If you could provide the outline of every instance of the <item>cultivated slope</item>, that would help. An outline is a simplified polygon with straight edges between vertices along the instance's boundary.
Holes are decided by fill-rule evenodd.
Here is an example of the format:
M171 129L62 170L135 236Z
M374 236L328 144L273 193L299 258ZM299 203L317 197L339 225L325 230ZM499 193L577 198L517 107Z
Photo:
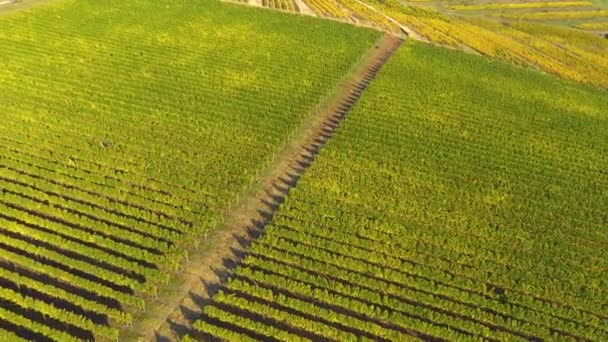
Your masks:
M198 319L201 314L201 306L215 294L217 289L245 253L252 240L260 234L272 219L274 213L299 178L314 161L317 154L336 129L384 64L403 42L401 38L390 35L386 35L372 48L367 52L357 67L341 84L335 95L322 105L319 111L304 128L286 147L260 180L260 186L257 192L241 199L241 205L231 212L225 227L212 236L213 245L198 258L190 262L193 275L190 287L183 291L183 300L172 303L175 309L166 315L166 323L156 331L157 339L179 339L191 329L192 321Z
M197 338L316 340L323 339L344 341L359 338L402 341L411 338L461 340L591 339L600 341L608 339L608 317L605 248L608 244L607 218L608 196L608 100L601 91L462 53L411 42L403 46L380 73L275 214L262 236L248 250L247 255L210 303L203 307L203 316L197 325Z
M24 12L0 17L0 283L0 329L26 339L67 341L101 337L115 339L119 327L130 325L167 288L182 260L224 219L224 215L293 136L322 99L332 94L337 84L381 35L377 32L328 21L256 10L212 1L133 1L65 0Z

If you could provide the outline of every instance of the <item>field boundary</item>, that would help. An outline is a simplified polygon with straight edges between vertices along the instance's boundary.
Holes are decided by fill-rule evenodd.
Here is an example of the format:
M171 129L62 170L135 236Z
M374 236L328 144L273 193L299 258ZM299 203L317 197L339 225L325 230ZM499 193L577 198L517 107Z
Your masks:
M403 42L402 38L386 34L367 52L346 78L341 81L333 97L323 100L313 117L303 124L302 129L283 150L269 167L260 175L260 179L236 207L227 213L223 225L214 231L206 241L207 247L191 254L184 267L182 280L177 291L151 311L149 315L124 332L131 339L163 341L175 340L189 332L191 322L200 315L200 309L215 292L244 255L244 250L262 231L289 192L295 185L302 174L311 164L323 145L331 136L345 116L388 58L394 53Z

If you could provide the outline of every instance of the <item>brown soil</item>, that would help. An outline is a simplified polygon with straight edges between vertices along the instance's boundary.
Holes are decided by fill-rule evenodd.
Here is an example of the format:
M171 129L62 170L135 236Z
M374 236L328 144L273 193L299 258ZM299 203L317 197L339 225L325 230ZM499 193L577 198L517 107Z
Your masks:
M182 272L177 276L176 285L169 293L161 294L160 300L148 307L148 311L145 317L136 321L135 325L125 333L127 339L166 341L177 340L189 331L191 322L201 315L201 307L205 305L244 255L247 246L261 233L288 193L314 159L323 145L332 135L340 123L384 63L401 44L403 39L390 35L385 35L366 54L348 77L339 84L334 96L322 104L297 135L283 150L261 176L254 188L244 195L239 204L227 212L223 226L217 228L205 243L206 248L191 255Z

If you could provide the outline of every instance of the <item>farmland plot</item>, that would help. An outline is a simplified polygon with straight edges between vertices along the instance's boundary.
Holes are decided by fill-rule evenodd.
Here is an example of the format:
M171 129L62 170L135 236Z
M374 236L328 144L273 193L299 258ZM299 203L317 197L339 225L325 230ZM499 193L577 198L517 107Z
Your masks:
M210 304L206 305L192 337L218 337L230 340L265 340L271 337L281 340L402 340L441 338L451 340L608 340L608 317L605 248L608 242L606 209L608 205L608 115L608 100L603 91L454 51L409 42L386 65L296 185L263 233Z
M554 30L561 30L560 35L568 35L571 42L584 42L583 50L591 50L608 46L608 41L598 34L587 34L584 38L576 28L602 32L605 25L597 21L606 16L606 10L588 1L458 1L436 1L430 2L390 0L304 0L316 15L372 27L398 35L406 33L412 38L508 61L520 65L541 70L570 79L608 89L608 55L594 51L582 51L579 43L563 45L561 39L555 40L554 34L542 34Z
M0 337L65 341L98 338L117 339L118 328L130 325L168 282L183 260L222 219L225 212L244 192L317 106L379 36L378 32L312 18L275 13L209 1L133 1L67 0L21 13L0 16L0 280Z
M430 42L468 51L473 51L486 56L511 62L515 64L538 69L570 79L595 85L604 88L608 88L608 55L593 49L605 49L608 45L608 41L597 36L579 32L573 29L514 22L499 22L476 17L460 17L450 16L428 8L407 6L396 0L364 0L369 4L382 11ZM561 38L557 40L554 31L571 43L564 45ZM587 50L583 54L580 50Z

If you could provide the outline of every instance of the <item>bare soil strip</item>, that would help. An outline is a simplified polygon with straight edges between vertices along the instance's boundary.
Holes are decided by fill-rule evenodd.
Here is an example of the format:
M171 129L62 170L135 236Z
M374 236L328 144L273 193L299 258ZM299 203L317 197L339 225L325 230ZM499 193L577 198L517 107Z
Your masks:
M138 320L132 328L125 332L126 338L150 341L172 341L177 340L190 330L190 323L201 315L201 307L206 304L245 254L245 250L255 238L259 236L289 192L329 138L389 57L396 51L403 42L402 38L386 34L368 51L349 76L340 83L334 95L324 102L295 137L284 149L260 177L253 189L243 196L239 204L227 212L224 224L216 230L204 243L205 248L198 251L191 255L182 272L176 276L174 288L164 294L160 293L160 300L152 304L145 316Z

